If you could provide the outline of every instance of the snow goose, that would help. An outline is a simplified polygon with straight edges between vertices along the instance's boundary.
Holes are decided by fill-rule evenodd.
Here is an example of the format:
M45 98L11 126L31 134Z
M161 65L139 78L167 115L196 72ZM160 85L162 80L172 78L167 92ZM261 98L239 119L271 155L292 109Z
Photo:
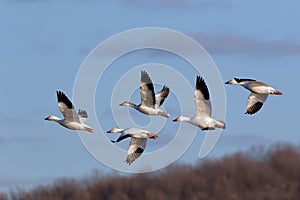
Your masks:
M53 116L51 115L45 118L45 120L52 121L54 121L65 127L69 129L76 130L85 130L89 132L93 132L92 128L85 124L85 122L88 116L86 111L84 110L79 109L78 113L77 114L72 103L64 93L60 91L55 92L57 93L58 106L60 110L64 117L64 119L60 119L59 117Z
M267 85L266 83L254 80L255 79L244 79L234 78L224 83L227 84L233 84L240 85L252 92L248 98L247 110L246 110L245 114L250 114L250 115L254 114L260 110L267 99L269 94L280 95L283 93Z
M126 163L130 164L142 155L146 146L147 140L147 138L154 139L155 139L159 136L146 130L141 129L133 127L131 128L124 129L114 128L106 132L109 133L121 133L121 134L117 140L111 142L115 143L119 142L126 138L131 137L131 139L128 150L126 158Z
M141 103L138 105L134 105L136 104L127 101L120 104L120 106L126 106L131 107L145 114L150 115L160 115L167 118L169 117L169 114L163 111L160 107L163 103L165 99L168 95L169 93L169 89L167 86L163 86L163 87L160 92L159 92L155 95L152 81L147 73L148 72L142 71L141 74L140 91L141 99Z
M209 91L205 82L203 78L199 76L197 76L196 80L196 84L194 94L194 101L196 109L195 116L192 118L181 116L180 116L173 120L175 122L188 122L198 127L202 130L213 130L216 128L220 128L225 129L225 123L222 121L218 121L212 118L211 117L211 103L210 98Z

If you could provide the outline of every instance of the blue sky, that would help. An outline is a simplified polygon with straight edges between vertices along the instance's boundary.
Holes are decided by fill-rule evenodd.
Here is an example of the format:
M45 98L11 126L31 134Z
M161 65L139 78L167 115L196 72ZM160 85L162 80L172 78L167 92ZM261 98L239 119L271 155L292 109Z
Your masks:
M44 121L43 118L50 114L60 115L56 102L55 91L61 89L71 98L76 74L84 59L95 46L109 37L122 31L134 28L154 26L173 29L186 34L198 41L208 52L218 67L224 82L234 77L254 78L268 83L284 93L284 96L270 96L262 110L255 116L244 115L248 92L241 87L226 86L227 102L226 129L211 154L211 158L232 153L239 150L245 150L254 145L268 145L280 142L286 142L299 145L299 137L296 126L299 112L298 100L299 96L296 81L299 75L300 51L300 28L297 23L300 16L298 10L300 3L296 1L276 2L270 0L245 2L228 0L198 1L168 0L147 2L143 0L123 1L43 0L1 0L0 13L0 41L1 99L0 128L0 189L5 190L19 186L28 186L49 181L57 177L81 177L89 174L94 168L109 172L118 173L107 168L92 157L85 149L76 133L54 124ZM150 62L166 62L171 65L184 64L170 56L161 56L152 52L141 52L121 59L115 65L123 63L128 67ZM190 148L178 162L193 163L198 159L196 155L204 135L198 130L198 135ZM185 76L193 85L195 77L192 71ZM111 118L105 118L107 128L116 125ZM150 120L146 117L131 112L134 119ZM107 116L107 112L97 107L99 111L99 118ZM177 114L171 103L166 109L172 110L173 116ZM155 80L155 74L150 74L151 78ZM132 100L138 101L138 94Z

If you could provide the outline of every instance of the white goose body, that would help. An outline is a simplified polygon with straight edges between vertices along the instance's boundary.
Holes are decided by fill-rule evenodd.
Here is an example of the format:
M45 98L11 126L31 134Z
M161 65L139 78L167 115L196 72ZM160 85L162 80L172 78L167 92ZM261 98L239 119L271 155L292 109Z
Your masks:
M154 108L146 106L140 105L137 110L138 110L143 113L149 115L160 115L164 116L163 114L165 112L159 108ZM167 113L167 115L166 114L165 117L169 117Z
M169 117L169 114L164 111L160 108L164 101L167 97L169 93L169 88L165 85L161 90L161 91L156 94L154 92L154 87L152 81L149 76L145 71L142 71L141 74L140 91L141 99L141 103L138 105L135 104L127 101L120 104L120 106L124 106L131 107L141 112L142 113L149 115L160 115L167 118Z
M62 120L57 121L59 124L69 129L74 130L86 130L87 126L83 124L77 122L64 120L60 119Z
M64 117L64 119L51 115L45 118L45 120L52 121L59 123L60 125L72 130L85 130L89 132L93 132L92 128L85 124L85 122L88 116L86 111L79 109L78 114L76 111L72 103L63 92L59 91L56 91L57 95L58 105L60 110Z
M254 80L255 79L244 79L234 78L224 83L226 84L239 85L240 85L249 90L251 93L248 98L247 110L246 110L245 114L250 114L250 115L254 114L260 110L267 99L269 94L280 95L283 93L267 85L266 83Z
M211 103L207 86L204 80L204 79L199 76L197 76L195 89L194 94L194 101L196 109L195 116L192 118L188 117L180 116L173 120L175 122L187 122L193 124L193 125L198 127L202 130L213 130L216 128L220 128L225 129L226 126L224 122L216 120L211 117Z
M133 127L131 128L124 129L114 128L106 132L109 133L121 133L121 134L117 140L111 142L115 143L119 142L129 137L131 138L131 139L127 153L126 160L125 160L129 165L142 155L143 152L146 147L147 142L147 138L154 139L155 139L159 136L146 130L141 129Z

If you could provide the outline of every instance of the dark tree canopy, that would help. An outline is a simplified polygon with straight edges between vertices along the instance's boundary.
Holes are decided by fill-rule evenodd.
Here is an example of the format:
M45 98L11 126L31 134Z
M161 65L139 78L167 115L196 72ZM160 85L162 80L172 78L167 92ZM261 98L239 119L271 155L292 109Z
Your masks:
M224 200L228 199L237 200L241 199L246 200L271 200L282 199L295 200L300 198L300 154L299 149L289 146L279 146L267 151L254 149L246 153L238 153L215 160L207 160L195 165L177 165L169 167L162 171L154 173L142 174L128 177L108 175L110 176L100 176L96 174L81 180L64 178L55 181L52 185L36 187L30 191L12 191L8 196L13 200L97 200L102 199L113 200L117 199L120 200L139 199L148 200L180 200L185 199L192 200L196 199L219 200ZM7 194L0 195L0 200L8 199Z

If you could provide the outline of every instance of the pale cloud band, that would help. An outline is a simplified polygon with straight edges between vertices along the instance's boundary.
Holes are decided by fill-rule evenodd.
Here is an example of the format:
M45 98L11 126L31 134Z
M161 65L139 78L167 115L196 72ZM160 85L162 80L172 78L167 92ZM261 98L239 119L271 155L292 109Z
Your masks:
M214 34L216 35L202 33L193 33L189 35L196 40L204 46L210 53L227 54L238 54L261 55L271 55L275 54L284 55L299 55L300 51L300 44L292 41L293 40L271 40L267 41L262 39L231 34L230 33L218 34Z

